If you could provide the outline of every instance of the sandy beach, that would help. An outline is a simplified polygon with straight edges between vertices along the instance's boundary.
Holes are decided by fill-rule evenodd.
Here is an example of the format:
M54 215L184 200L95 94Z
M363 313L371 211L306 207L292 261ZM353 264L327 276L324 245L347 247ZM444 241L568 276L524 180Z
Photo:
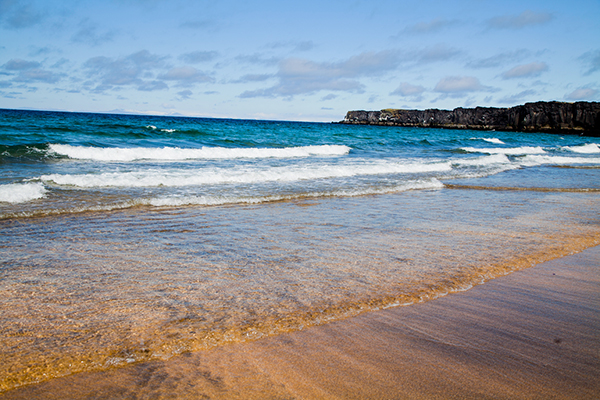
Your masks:
M203 352L185 354L167 361L148 362L103 372L78 374L10 391L0 395L2 399L106 399L110 398L283 399L479 399L594 399L600 396L600 298L600 245L574 255L550 261L491 281L467 291L453 294L424 303L369 313L321 326L246 343L233 344Z
M388 1L383 2L129 1L0 0L0 161L0 399L162 399L298 399L600 399L600 45L600 0L574 2Z

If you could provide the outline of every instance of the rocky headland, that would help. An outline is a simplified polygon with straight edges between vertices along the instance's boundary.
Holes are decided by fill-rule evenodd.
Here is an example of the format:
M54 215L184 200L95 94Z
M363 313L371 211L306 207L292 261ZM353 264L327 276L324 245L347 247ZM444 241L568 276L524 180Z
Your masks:
M596 102L535 102L508 108L481 107L471 108L457 108L450 110L429 109L425 110L386 109L379 111L349 111L341 124L377 125L411 127L424 127L458 129L490 130L578 134L592 136L600 136L600 103Z

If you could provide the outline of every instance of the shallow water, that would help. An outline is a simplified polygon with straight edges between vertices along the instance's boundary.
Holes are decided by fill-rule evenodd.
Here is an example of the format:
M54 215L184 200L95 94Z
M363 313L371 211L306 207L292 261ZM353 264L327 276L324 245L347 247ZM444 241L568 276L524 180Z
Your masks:
M205 159L107 161L92 155L100 149L124 149L135 143L137 154L182 143L182 138L163 140L136 118L124 117L118 130L136 123L151 132L141 142L116 134L101 116L88 116L86 129L60 137L46 125L27 123L34 142L69 140L89 157L80 159L52 154L47 145L32 144L43 157L18 155L12 143L1 163L4 193L12 200L0 202L0 358L0 391L82 371L103 370L145 360L164 359L186 352L300 329L376 309L409 304L466 289L485 280L600 243L600 216L598 155L590 138L503 134L501 144L480 139L482 132L425 130L426 141L416 139L417 131L374 127L341 127L322 124L286 124L201 120L215 145L227 142L220 135L235 137L235 145L218 150L246 152L243 158ZM247 157L256 144L275 143L281 133L280 144L271 150L315 146L322 154ZM490 144L532 154L490 156ZM469 142L481 143L483 154L463 149ZM42 190L40 196L28 196L22 189L34 185ZM193 177L212 174L222 181L206 183ZM198 140L187 148L198 149L208 144ZM157 119L172 130L177 122ZM560 157L553 163L531 157ZM234 171L244 180L227 181ZM112 179L120 179L124 185L105 184ZM250 126L257 130L254 136L243 130ZM157 176L168 183L156 185ZM252 138L254 146L242 146Z
M4 389L79 371L102 369L153 358L165 359L182 352L299 329L375 309L419 301L470 287L486 279L597 244L600 238L598 215L600 207L596 194L441 190L436 191L272 203L263 205L157 210L139 209L99 214L93 213L3 222L1 284L3 383Z

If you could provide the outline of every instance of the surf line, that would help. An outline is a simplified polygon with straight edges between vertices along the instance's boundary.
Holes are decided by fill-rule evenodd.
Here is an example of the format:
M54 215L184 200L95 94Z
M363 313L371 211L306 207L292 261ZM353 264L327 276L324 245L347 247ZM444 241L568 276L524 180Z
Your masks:
M583 192L587 193L594 192L600 192L600 188L554 188L532 187L521 187L489 186L471 185L449 184L444 184L444 187L450 189L459 189L482 190L509 191L526 191L549 192Z

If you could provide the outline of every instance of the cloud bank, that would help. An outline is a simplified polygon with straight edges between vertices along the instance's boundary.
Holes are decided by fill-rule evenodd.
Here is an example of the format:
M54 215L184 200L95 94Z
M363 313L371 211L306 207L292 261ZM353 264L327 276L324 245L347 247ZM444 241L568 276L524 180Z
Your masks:
M377 76L389 71L396 69L399 63L399 58L397 53L393 51L383 51L381 52L365 52L344 61L334 63L324 62L316 62L299 58L288 58L279 62L278 71L275 76L279 79L278 83L270 88L251 91L246 91L239 96L243 98L258 97L272 97L279 96L290 97L301 94L309 94L324 90L356 92L364 92L364 85L356 79L360 77L371 76Z

